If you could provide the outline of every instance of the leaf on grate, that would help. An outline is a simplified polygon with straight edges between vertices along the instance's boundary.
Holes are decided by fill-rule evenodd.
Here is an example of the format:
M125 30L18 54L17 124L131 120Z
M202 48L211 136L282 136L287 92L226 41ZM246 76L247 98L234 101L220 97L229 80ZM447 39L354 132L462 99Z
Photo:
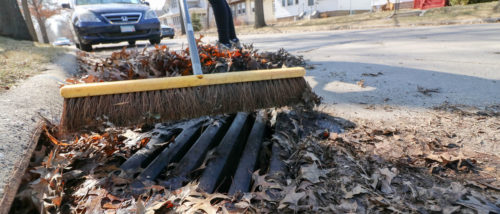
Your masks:
M309 181L313 183L319 183L321 177L326 177L326 175L329 171L330 170L325 170L319 169L315 161L313 163L306 166L301 166L300 169L300 174L301 178Z
M278 209L283 209L287 207L293 210L296 210L299 202L302 199L306 196L306 193L304 192L296 192L296 186L294 185L286 188L285 192L285 197L280 201Z

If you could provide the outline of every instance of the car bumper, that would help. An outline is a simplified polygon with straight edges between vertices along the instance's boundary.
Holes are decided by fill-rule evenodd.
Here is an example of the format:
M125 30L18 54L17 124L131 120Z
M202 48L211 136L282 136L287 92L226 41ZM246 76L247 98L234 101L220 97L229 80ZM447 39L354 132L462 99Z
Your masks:
M171 32L162 32L161 38L162 36L162 38L167 37L174 37L175 36L175 32L173 31L169 31Z
M126 24L129 25L133 25L135 29L135 32L122 33L119 25L104 23L79 23L76 27L75 25L75 30L81 43L88 44L111 43L126 41L137 40L144 40L157 38L161 37L160 24L157 20L144 20L140 22L135 24Z

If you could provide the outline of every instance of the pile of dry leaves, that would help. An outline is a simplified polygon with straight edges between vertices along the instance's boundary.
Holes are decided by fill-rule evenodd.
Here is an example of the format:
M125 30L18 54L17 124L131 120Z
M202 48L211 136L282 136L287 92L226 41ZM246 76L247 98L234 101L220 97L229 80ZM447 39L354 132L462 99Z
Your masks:
M68 83L112 81L176 76L192 74L191 61L188 48L180 51L172 51L165 45L160 46L156 45L153 49L146 47L140 51L139 49L127 50L125 46L121 51L113 52L110 56L103 59L91 53L83 52L78 52L77 57L80 69L84 75L80 77L66 80ZM200 55L200 60L202 65L202 69L205 74L212 73L266 69L299 66L305 66L305 60L300 56L295 56L282 49L275 52L260 52L251 45L245 45L243 49L237 49L230 51L221 51L214 45L201 43L201 38L197 39Z
M29 183L17 196L15 210L20 212L29 207L18 204L23 201L32 200L39 203L39 207L30 207L38 211L42 209L52 213L128 213L203 212L207 213L248 212L253 213L304 212L351 213L384 213L388 212L409 213L500 213L500 191L498 184L498 175L491 171L491 166L484 164L442 138L430 138L413 130L403 128L355 126L348 121L315 112L298 112L285 110L278 117L281 123L280 131L273 134L271 141L282 149L281 156L286 164L286 174L269 174L265 172L255 172L251 192L229 196L221 193L209 194L197 190L196 180L178 190L170 190L158 185L149 186L144 194L134 195L131 188L131 180L119 176L119 166L140 148L146 146L149 140L141 129L122 129L108 128L98 133L84 133L75 139L62 142L51 136L50 131L46 131L45 136L52 145L45 145L33 156L42 164L29 169ZM43 158L43 151L50 154ZM158 126L150 131L158 131ZM345 129L344 133L334 133Z

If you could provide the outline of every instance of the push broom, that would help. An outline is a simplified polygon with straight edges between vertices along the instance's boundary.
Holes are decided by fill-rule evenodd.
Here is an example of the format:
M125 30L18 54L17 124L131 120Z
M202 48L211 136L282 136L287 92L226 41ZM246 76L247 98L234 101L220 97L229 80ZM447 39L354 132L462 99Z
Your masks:
M186 0L181 0L180 5L188 40L193 73L195 75L147 79L68 85L61 88L60 92L64 99L63 113L61 122L64 129L72 131L85 126L95 126L99 118L119 126L123 126L151 122L160 122L198 117L206 115L212 115L251 111L262 108L277 107L301 103L312 94L311 89L304 79L305 69L300 67L206 74L202 73L198 50L187 6Z

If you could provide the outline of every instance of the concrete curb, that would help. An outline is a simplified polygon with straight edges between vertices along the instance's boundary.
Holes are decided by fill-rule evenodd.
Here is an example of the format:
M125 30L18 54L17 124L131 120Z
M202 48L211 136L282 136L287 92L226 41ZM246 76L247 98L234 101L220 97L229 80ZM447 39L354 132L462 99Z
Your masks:
M14 87L7 91L0 94L0 136L2 136L0 144L0 213L8 213L24 173L28 166L31 155L36 146L38 138L41 132L40 127L42 123L42 116L51 120L58 121L61 113L63 100L59 93L58 81L63 80L71 74L76 72L76 59L74 54L68 52L58 58L55 63L47 65L48 70L42 73L20 82Z
M0 213L5 214L9 213L10 208L14 200L19 187L22 181L22 177L24 176L25 172L29 165L31 156L35 149L41 133L42 129L43 122L39 121L36 126L37 126L36 130L31 137L31 139L28 143L26 151L20 156L20 160L15 166L11 175L7 180L8 183L5 186L3 190L4 194L0 199Z
M365 29L388 28L408 27L425 26L431 26L454 25L459 25L476 24L480 24L495 23L500 22L500 17L496 18L485 18L481 19L459 20L449 20L437 22L422 22L410 24L392 25L394 24L388 25L383 25L361 26L353 26L347 25L334 27L330 27L329 30L358 30Z

